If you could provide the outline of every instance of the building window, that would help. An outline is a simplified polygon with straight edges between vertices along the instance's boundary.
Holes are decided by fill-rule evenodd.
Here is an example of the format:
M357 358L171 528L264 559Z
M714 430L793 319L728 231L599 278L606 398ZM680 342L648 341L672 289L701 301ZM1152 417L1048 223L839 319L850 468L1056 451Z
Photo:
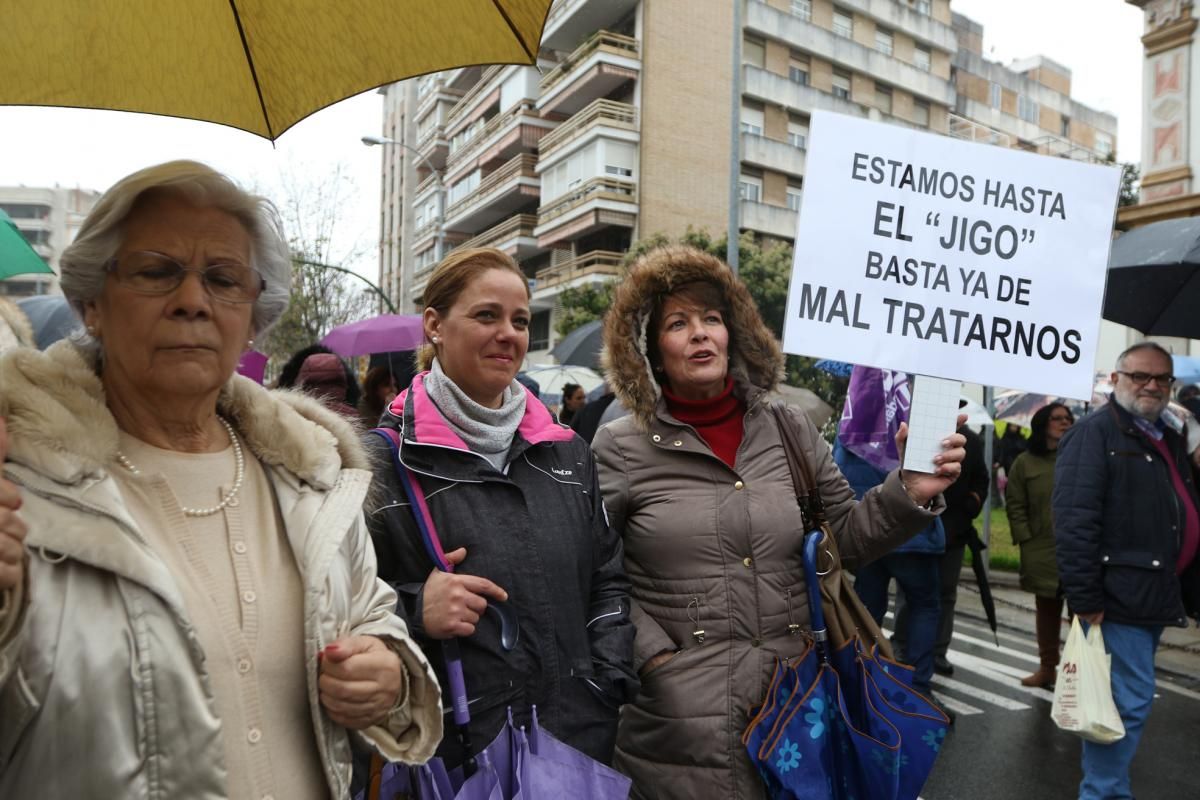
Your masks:
M550 328L550 317L552 313L548 310L534 312L530 317L528 350L543 350L549 348Z
M833 12L833 22L832 26L833 32L837 35L849 38L853 38L853 17L849 12L835 8Z
M990 104L992 108L1000 109L1002 104L1002 88L1000 84L996 82L990 82Z
M761 68L765 67L765 44L762 40L749 37L745 37L743 42L742 59L743 63L749 64Z
M848 73L839 69L834 69L832 87L832 93L835 97L846 100L850 100L851 82L851 75Z
M759 136L763 135L764 119L764 109L743 105L741 109L740 124L740 128L741 132Z
M28 219L43 220L49 218L51 210L50 206L39 204L15 203L0 203L0 210L3 210L11 219Z
M762 182L761 178L743 174L739 176L739 199L745 201L756 202L761 202Z
M786 192L786 202L787 208L793 211L799 212L801 204L801 188L788 185Z
M893 95L891 87L881 84L877 82L875 88L875 97L876 105L881 112L891 115L893 106Z
M799 18L805 22L811 22L812 5L811 0L791 0L790 7L791 14Z
M43 229L35 230L19 229L20 233L30 245L49 245L51 237L51 231Z
M892 32L883 28L877 27L875 33L875 49L887 56L892 56L894 48L894 37Z
M1065 138L1070 138L1070 118L1064 115L1060 119L1060 135Z
M914 46L913 64L917 68L923 71L927 72L931 71L931 50L924 46L918 44Z
M1102 157L1107 159L1113 155L1114 149L1114 144L1112 135L1107 133L1097 132L1095 136L1095 149Z
M789 120L788 125L788 143L794 147L801 149L806 149L808 130L807 124L799 121Z
M809 84L809 63L808 58L792 55L789 60L789 69L788 76L790 81L805 86Z
M924 127L928 127L930 123L930 107L927 102L920 100L914 100L913 107L913 121L918 125Z
M931 0L912 0L912 4L916 12L927 16L931 16L931 7L932 3Z
M1040 108L1037 102L1024 95L1018 95L1018 116L1023 120L1035 124L1039 124Z

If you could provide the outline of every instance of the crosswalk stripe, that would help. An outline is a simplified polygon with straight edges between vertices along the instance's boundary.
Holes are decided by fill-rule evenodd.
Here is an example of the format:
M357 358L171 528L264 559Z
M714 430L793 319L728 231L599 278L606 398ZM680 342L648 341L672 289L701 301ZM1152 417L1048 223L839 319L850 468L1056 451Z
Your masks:
M935 686L944 687L967 696L972 699L1000 707L1006 710L1018 711L1032 708L1028 704L1018 701L952 678L934 675L933 682ZM943 698L944 694L938 697Z
M1025 677L1026 670L983 658L964 652L954 651L952 661L955 666L1001 684L1006 687L1049 702L1053 702L1053 693L1043 688L1022 686L1018 679Z
M945 707L951 710L960 716L969 716L983 713L982 709L973 706L949 696L941 695L936 700L937 704Z

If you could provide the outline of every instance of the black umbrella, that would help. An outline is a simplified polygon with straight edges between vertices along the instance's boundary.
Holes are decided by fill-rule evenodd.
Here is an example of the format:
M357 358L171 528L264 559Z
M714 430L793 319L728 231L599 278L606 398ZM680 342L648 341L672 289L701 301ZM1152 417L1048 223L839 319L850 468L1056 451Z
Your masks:
M987 577L985 555L986 547L980 538L977 531L972 527L967 535L966 543L972 554L972 568L975 575L981 601L990 627L993 633L997 647L999 647L998 635L997 631L998 627L995 604Z
M1129 326L1147 335L1200 338L1200 315L1195 312L1200 306L1200 217L1162 221L1136 228L1123 234L1113 242L1110 254L1103 318Z
M551 352L558 364L585 366L596 370L600 370L600 354L602 343L602 321L594 320L583 325L572 331L555 345Z
M58 340L67 337L83 325L65 297L58 295L37 295L16 300L17 304L28 319L34 332L36 344L39 350L44 350Z

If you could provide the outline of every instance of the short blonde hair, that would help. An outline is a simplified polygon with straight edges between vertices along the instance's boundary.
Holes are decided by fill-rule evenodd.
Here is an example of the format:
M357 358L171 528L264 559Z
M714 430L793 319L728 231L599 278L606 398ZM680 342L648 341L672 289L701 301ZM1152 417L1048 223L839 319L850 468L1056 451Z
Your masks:
M427 284L423 294L423 305L436 311L440 316L446 314L464 290L483 273L495 269L511 272L520 277L526 290L527 298L531 298L527 277L512 257L497 248L471 248L455 251L444 258L435 269ZM434 346L427 342L418 349L416 358L418 371L429 369L436 354Z

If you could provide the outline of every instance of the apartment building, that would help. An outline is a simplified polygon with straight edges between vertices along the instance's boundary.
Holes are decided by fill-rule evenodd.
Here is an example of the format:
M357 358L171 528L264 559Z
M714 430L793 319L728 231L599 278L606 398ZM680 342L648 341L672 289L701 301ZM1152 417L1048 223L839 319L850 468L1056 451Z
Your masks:
M764 240L792 240L802 193L810 114L818 108L940 133L976 137L981 131L962 129L963 105L958 96L959 28L981 35L977 25L956 24L947 0L742 0L740 31L732 32L732 0L557 0L548 14L537 68L512 66L472 67L418 78L384 88L384 137L398 144L384 148L381 284L404 310L415 310L438 255L459 246L494 245L515 256L533 283L532 362L543 361L553 342L553 314L562 289L615 277L624 251L634 240L658 233L677 236L691 226L722 234L729 215L731 150L737 147L738 224ZM1095 144L1083 134L1090 114L1049 98L1061 70L1048 64L997 79L1012 92L1016 86L1048 108L1067 111L1081 144ZM731 140L735 44L740 45L738 137ZM979 57L968 63L981 76L1002 68ZM1006 120L993 113L980 130L998 134ZM1047 113L1045 133L1062 131L1060 122ZM995 143L1017 145L1030 137L1015 136Z
M18 298L38 294L58 293L59 255L75 237L84 219L99 198L99 193L90 190L17 186L19 187L0 187L0 207L12 220L25 238L54 271L55 275L23 275L0 281L0 295Z

